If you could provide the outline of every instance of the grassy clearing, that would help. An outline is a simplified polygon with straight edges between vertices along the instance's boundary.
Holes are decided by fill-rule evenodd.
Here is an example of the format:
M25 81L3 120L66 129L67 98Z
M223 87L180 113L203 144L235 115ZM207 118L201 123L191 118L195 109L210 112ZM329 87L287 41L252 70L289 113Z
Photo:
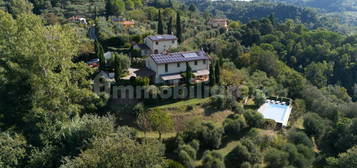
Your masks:
M293 127L300 129L304 129L303 122L304 122L304 118L302 117L299 118L294 122Z
M159 138L159 136L158 132L146 132L146 136L145 133L143 131L139 131L138 136L140 138L145 138L143 137L150 138L154 138L152 139L156 138L155 139ZM161 137L163 138L161 139L167 139L172 138L176 136L176 132L169 132L167 133L162 133Z
M226 144L226 146L218 150L215 150L222 155L224 157L230 152L238 145L239 141L240 140L235 140L233 141L232 141Z
M209 100L209 98L200 99L196 98L196 99L183 100L175 103L169 104L164 105L151 108L148 110L164 110L170 112L184 112L188 111L188 107L191 106L191 107L200 106L208 102Z

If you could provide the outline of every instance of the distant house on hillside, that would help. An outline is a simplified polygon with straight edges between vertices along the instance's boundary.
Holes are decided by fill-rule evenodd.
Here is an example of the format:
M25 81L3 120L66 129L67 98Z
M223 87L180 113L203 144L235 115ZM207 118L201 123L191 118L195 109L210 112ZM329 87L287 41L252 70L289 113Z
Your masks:
M208 21L208 25L209 25L214 28L223 28L227 29L228 27L228 19L227 19L212 18Z
M73 22L78 23L87 24L87 22L85 18L83 17L77 16L73 16L67 19L69 22Z
M144 39L144 44L138 44L134 46L134 49L138 49L141 50L141 54L144 56L152 54L160 54L165 52L171 48L177 48L178 44L177 40L179 39L175 36L166 34L168 35L157 35L149 36Z
M135 24L134 20L126 20L125 18L121 17L117 18L113 18L112 21L113 22L117 22L124 26L124 27L128 28L135 25Z
M209 73L210 57L203 51L194 51L192 52L182 52L162 54L153 54L147 58L145 62L147 68L155 72L155 76L153 82L158 83L173 84L182 82L183 78L182 73L186 71L187 64L191 66L194 77L194 82L204 82L209 80Z

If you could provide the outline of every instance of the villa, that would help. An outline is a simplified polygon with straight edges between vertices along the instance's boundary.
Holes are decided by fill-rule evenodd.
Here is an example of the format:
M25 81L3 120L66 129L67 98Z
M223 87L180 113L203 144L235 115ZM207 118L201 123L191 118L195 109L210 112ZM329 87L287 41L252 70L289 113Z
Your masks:
M203 51L194 51L190 52L181 52L162 54L153 54L145 60L146 67L156 73L153 78L153 82L157 84L159 83L172 84L180 83L185 78L181 74L186 71L187 65L191 67L194 77L193 82L204 82L209 80L209 73L210 57Z
M172 48L177 48L178 44L177 40L179 39L176 37L177 36L165 34L167 35L157 35L149 36L144 39L144 44L138 44L134 46L134 49L138 49L141 50L141 55L146 56L152 54L160 54L165 52Z
M227 29L228 27L228 19L220 19L216 18L212 18L208 21L208 25L209 25L214 28L223 28Z

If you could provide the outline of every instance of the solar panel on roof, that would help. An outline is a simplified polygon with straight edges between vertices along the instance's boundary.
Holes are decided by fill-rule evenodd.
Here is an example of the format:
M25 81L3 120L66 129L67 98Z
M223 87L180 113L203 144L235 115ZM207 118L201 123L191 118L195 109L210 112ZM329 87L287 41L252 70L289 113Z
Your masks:
M186 58L190 58L197 57L199 56L195 53L184 53L186 54L181 54Z

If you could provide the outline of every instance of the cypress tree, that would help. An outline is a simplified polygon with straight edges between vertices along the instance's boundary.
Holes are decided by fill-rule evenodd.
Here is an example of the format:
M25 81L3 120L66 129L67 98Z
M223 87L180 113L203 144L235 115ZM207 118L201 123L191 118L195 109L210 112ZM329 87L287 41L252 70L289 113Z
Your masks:
M187 61L186 65L185 80L186 87L188 92L187 93L187 98L189 98L191 93L190 87L191 85L192 73L192 69Z
M216 84L220 84L220 64L218 61L215 65L215 82Z
M169 21L167 25L167 34L171 34L172 32L172 16L171 18L170 16Z
M99 58L100 69L104 69L103 68L105 65L104 50L102 46L101 45L97 39L95 42L95 49L97 58Z
M215 84L215 73L213 63L213 61L210 65L210 68L209 72L210 70L209 79L209 84L210 86L214 86Z
M189 64L190 63L186 63L186 69L185 78L185 82L187 87L190 86L192 77L192 69Z
M181 14L177 13L176 26L176 35L178 39L178 42L181 43L182 41L182 32L181 28L183 28L181 26L180 15Z
M119 83L121 76L121 65L119 59L119 57L116 53L114 56L114 71L115 75L114 77L116 82Z
M158 29L157 33L159 34L163 34L164 30L163 29L163 25L161 17L161 13L159 9L158 18Z

